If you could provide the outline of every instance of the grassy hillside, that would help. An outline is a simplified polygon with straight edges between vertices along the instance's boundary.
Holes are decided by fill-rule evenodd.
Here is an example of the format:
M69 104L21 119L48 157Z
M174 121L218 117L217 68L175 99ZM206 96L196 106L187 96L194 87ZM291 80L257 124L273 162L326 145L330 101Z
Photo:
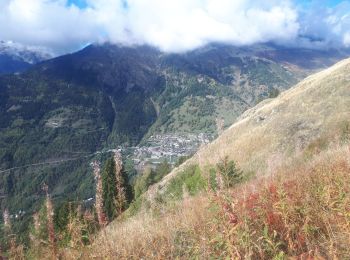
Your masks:
M281 168L268 172L268 177L256 179L233 189L215 193L211 191L202 193L194 197L186 197L174 204L165 206L142 213L125 221L113 223L97 236L92 247L67 251L63 254L66 259L73 259L82 254L85 258L124 259L177 259L199 258L204 259L300 259L348 259L350 255L349 195L350 151L348 147L333 147L316 155L310 160L306 161L301 157L287 164L281 163Z
M349 110L350 98L349 85L350 60L344 60L329 69L311 76L275 99L266 101L243 114L240 119L228 129L215 141L202 149L198 153L151 188L146 195L143 208L136 216L114 222L96 237L92 247L67 251L64 256L68 258L74 258L83 251L83 255L88 258L127 258L131 259L186 258L279 259L301 258L332 259L348 259L350 255L349 247L350 243L349 205L350 143ZM254 174L255 178L245 179L243 184L236 183L235 187L228 189L213 188L211 181L211 172L218 176L220 171L218 165L225 155L237 161L244 174Z

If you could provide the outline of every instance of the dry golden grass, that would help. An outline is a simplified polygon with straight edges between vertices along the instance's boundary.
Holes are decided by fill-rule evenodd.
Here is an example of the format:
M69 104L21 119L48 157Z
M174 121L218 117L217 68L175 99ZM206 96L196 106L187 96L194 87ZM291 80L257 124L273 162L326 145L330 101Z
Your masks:
M188 198L178 203L175 207L164 209L163 213L154 214L144 212L123 222L115 222L110 225L97 236L93 245L86 249L81 257L91 259L159 259L180 258L191 255L199 255L205 259L208 251L206 237L202 235L207 231L203 228L208 219L212 218L211 213L207 210L209 203L207 196L197 196L199 197ZM67 259L75 259L80 252L69 251L64 257Z

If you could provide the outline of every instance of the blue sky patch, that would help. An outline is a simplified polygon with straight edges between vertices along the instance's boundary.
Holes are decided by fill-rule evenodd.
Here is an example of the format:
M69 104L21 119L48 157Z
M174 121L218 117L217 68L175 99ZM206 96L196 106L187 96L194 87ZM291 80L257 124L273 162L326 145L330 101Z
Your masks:
M68 0L67 3L68 6L73 5L75 5L80 8L83 9L87 7L87 4L85 0Z

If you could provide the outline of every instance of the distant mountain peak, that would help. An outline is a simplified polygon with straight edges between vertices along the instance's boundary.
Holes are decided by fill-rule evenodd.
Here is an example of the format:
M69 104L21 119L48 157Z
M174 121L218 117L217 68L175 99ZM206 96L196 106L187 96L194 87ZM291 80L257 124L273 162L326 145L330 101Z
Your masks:
M10 41L5 41L1 40L0 43L0 55L5 55L10 56L14 59L16 60L25 62L30 64L34 64L39 62L45 60L52 58L54 55L48 50L42 47L32 46L26 46L22 44L16 42Z
M24 71L33 65L46 60L50 59L54 57L52 53L48 50L44 48L40 47L30 46L26 46L17 42L7 41L0 40L0 74L7 74L16 73Z

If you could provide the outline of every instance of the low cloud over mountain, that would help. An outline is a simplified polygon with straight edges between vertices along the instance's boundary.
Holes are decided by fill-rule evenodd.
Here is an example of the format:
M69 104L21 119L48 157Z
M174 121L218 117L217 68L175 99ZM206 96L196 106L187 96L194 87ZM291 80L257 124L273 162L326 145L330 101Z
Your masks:
M150 44L165 51L178 52L189 50L213 42L220 42L238 45L246 45L264 42L274 42L286 45L307 46L320 48L327 47L341 47L350 45L350 3L346 1L331 5L326 5L324 1L315 1L308 3L304 0L270 0L266 1L250 0L179 0L175 1L153 0L88 0L84 1L48 0L0 0L0 39L14 41L27 45L42 46L50 48L58 54L78 49L90 42L106 41L125 44Z

